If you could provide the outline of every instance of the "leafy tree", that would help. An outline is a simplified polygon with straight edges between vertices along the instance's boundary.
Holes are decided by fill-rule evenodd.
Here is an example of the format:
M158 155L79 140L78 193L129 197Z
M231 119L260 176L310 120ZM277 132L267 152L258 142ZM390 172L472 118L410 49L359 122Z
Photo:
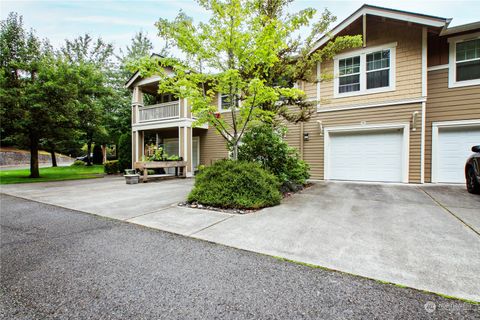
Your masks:
M135 61L144 57L148 57L153 49L153 44L144 32L138 32L131 40L131 44L124 49L126 50L120 50L120 54L116 56L118 62L110 71L109 84L112 90L111 94L103 98L103 103L105 111L105 120L104 125L108 133L109 143L117 143L121 135L131 131L131 94L130 90L126 89L124 85L126 80L132 75L127 66Z
M131 40L131 45L126 46L125 50L120 49L120 53L117 57L120 62L120 66L126 78L131 74L131 72L128 66L129 66L135 63L139 59L150 56L152 52L153 48L153 44L146 33L141 31L137 32Z
M41 43L32 31L25 31L22 17L14 13L10 13L6 20L1 22L0 35L1 66L0 75L1 88L0 97L2 112L2 127L11 140L17 144L28 145L31 153L30 170L30 177L39 178L38 157L39 146L42 139L50 138L55 128L69 125L73 120L73 112L77 90L75 84L78 77L76 70L72 69L65 61L54 56L49 45Z
M182 12L171 22L161 18L156 24L160 36L164 38L168 46L178 48L186 57L183 61L179 59L154 57L150 59L144 57L135 65L144 76L158 74L161 78L159 89L160 93L172 93L181 98L187 98L197 119L196 124L210 123L227 142L232 151L233 158L237 159L239 143L251 120L259 120L263 122L273 122L279 116L293 122L307 121L312 112L312 103L307 101L305 93L292 85L298 81L309 79L315 63L331 56L340 50L362 44L360 36L347 36L339 37L325 48L310 54L316 37L325 30L334 19L328 11L323 12L320 21L310 24L316 12L314 9L306 9L293 14L284 13L291 0L266 1L262 0L198 0L199 5L210 12L211 19L206 23L194 24L192 19ZM217 106L213 104L217 93L225 94L224 106L228 113L217 113ZM294 36L311 24L312 33L305 38ZM163 68L173 68L174 74L167 73Z
M103 144L108 141L108 133L105 127L105 122L107 115L107 110L106 106L109 99L114 94L114 89L107 84L114 83L114 78L113 45L105 42L100 38L95 40L88 33L73 40L66 40L65 46L61 50L64 56L70 63L78 68L81 79L78 89L79 93L77 112L78 120L77 127L82 133L83 138L87 146L87 165L91 165L91 158L92 148L95 138L97 138L97 143Z
M62 53L67 59L73 63L80 64L84 63L96 65L94 66L105 71L110 69L110 68L113 63L113 52L114 48L112 44L106 43L100 38L95 40L88 33L73 40L66 40L64 47L61 48Z

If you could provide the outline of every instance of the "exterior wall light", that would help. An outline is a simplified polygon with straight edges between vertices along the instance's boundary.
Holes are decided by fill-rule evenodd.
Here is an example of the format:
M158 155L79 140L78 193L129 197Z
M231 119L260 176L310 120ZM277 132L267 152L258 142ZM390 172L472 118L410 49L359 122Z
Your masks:
M323 135L323 125L321 120L317 120L317 122L319 126L320 131L320 135Z
M419 112L418 111L414 111L412 115L412 131L416 131L416 128L418 120L418 116Z

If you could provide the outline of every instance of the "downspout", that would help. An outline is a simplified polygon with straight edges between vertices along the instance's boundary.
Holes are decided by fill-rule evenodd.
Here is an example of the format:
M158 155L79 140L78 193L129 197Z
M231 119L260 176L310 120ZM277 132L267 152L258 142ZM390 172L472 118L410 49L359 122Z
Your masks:
M303 140L304 132L304 122L300 122L300 159L303 160L304 148L304 138Z
M302 159L303 161L304 149L304 121L300 122L300 159ZM304 91L305 89L305 83L306 82L302 81L301 86L301 90Z

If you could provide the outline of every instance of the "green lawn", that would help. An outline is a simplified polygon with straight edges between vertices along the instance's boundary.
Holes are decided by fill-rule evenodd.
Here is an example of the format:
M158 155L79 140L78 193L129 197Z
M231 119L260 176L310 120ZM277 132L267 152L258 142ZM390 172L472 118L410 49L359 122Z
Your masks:
M33 179L28 177L30 173L28 169L0 170L0 184L6 184L25 183L38 182L53 181L72 180L81 179L98 178L103 176L103 165L94 165L89 167L85 166L76 166L56 167L40 168L40 178Z

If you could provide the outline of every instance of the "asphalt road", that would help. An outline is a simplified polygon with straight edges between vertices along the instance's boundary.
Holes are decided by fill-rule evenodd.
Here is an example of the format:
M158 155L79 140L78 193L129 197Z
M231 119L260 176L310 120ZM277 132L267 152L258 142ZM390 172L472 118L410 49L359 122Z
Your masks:
M274 258L99 217L53 206L1 195L1 259L0 318L7 319L259 319L480 319L480 306L445 298L411 289L403 288L341 273L299 265Z

